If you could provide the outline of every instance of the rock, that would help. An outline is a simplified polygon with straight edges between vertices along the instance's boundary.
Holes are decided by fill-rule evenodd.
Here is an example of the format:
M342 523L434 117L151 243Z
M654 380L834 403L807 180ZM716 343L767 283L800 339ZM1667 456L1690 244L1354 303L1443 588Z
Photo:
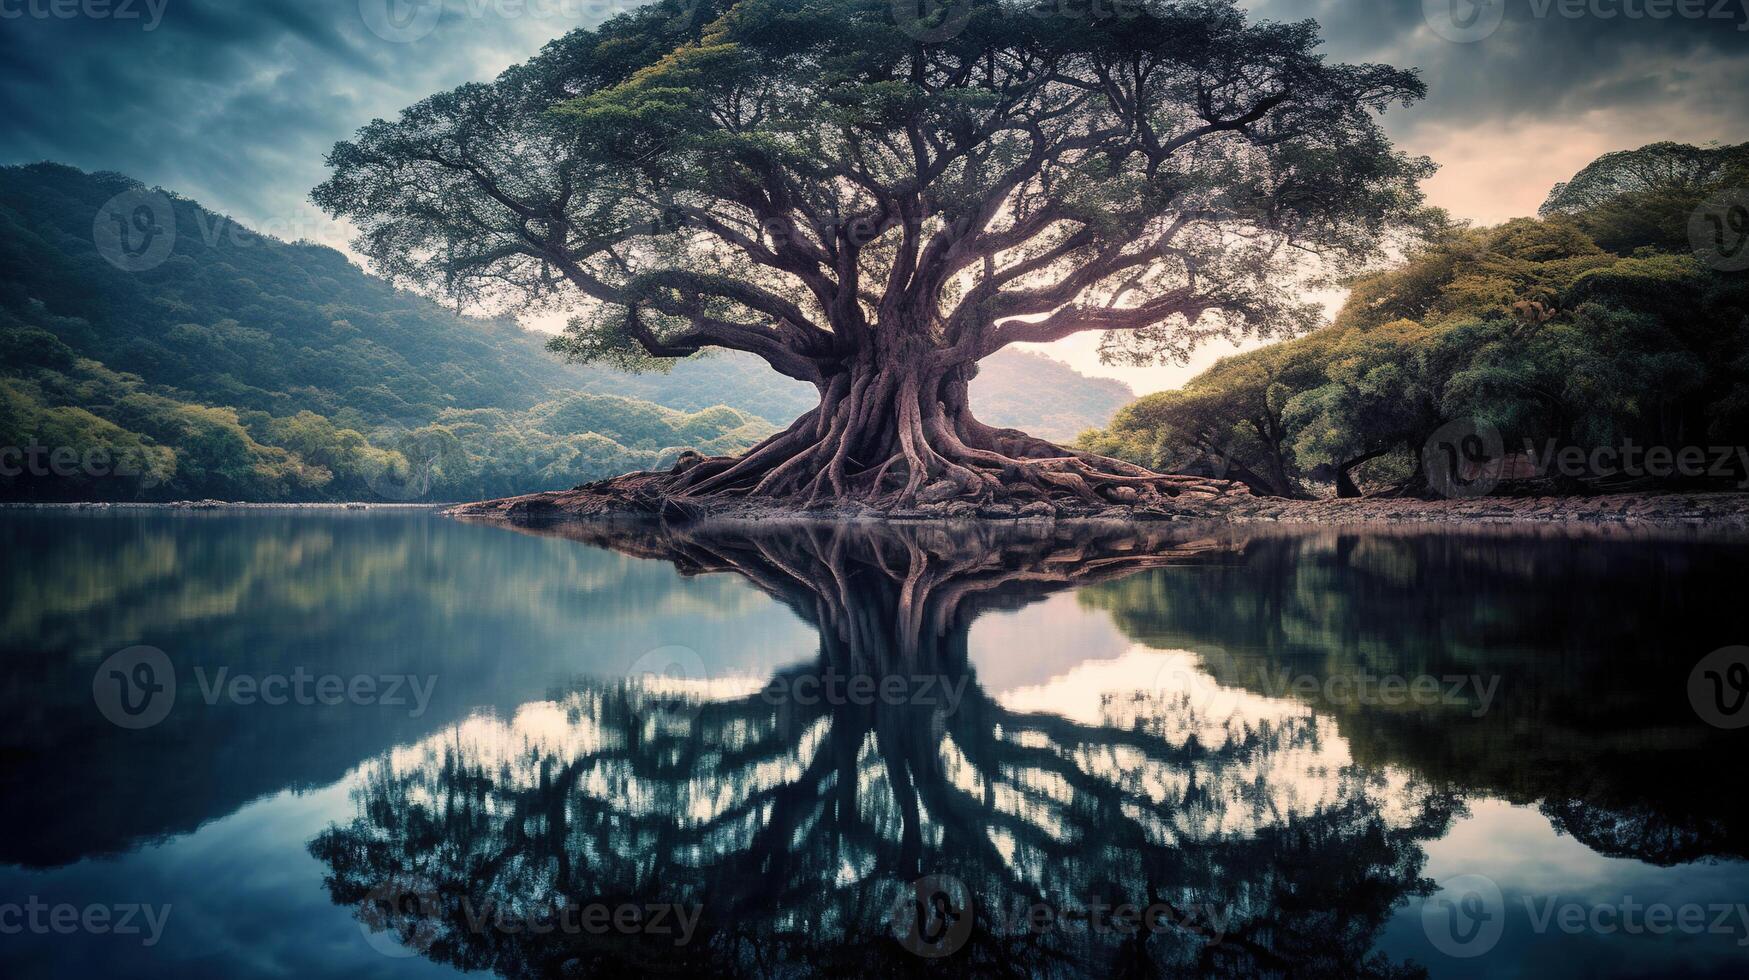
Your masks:
M1022 517L1057 517L1057 509L1049 503L1042 501L1035 501L1019 507L1018 514Z
M994 502L983 505L977 509L977 513L981 516L993 518L1011 518L1017 515L1018 509L1012 504Z

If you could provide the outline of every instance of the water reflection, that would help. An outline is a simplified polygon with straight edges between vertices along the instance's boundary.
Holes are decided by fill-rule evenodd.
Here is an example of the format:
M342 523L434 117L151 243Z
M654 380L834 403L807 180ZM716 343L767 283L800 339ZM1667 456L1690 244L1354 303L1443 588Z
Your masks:
M1077 596L1086 607L1108 611L1124 633L1150 646L1194 650L1205 670L1222 686L1290 696L1284 678L1424 677L1472 679L1495 687L1485 711L1473 696L1446 703L1395 707L1330 696L1322 682L1307 703L1337 719L1357 759L1370 765L1400 765L1473 794L1538 805L1555 824L1599 853L1666 866L1708 858L1749 856L1749 825L1739 784L1743 738L1700 721L1685 691L1696 660L1715 648L1743 641L1741 544L1669 543L1603 535L1444 534L1371 530L1229 533L1226 561L1099 585Z
M1749 886L1739 761L1744 734L1703 724L1685 694L1689 671L1706 652L1743 641L1740 544L1617 537L1402 530L1125 532L1116 528L929 530L625 528L517 533L410 513L0 515L0 720L0 898L37 895L75 904L137 900L176 907L159 946L53 934L0 936L0 973L15 974L452 976L458 967L527 976L629 968L651 973L1388 974L1652 975L1741 973L1741 936L1531 932L1520 900L1744 902ZM203 702L198 671L288 672L437 675L429 710ZM177 710L147 730L118 729L93 707L92 674L109 653L141 642L164 649L178 672ZM1428 943L1421 896L1474 872L1499 882L1510 922L1497 950L1475 960L1453 960ZM957 878L973 899L975 925L951 959L919 958L888 923L926 874ZM566 906L699 910L682 945L672 930L506 931ZM1369 676L1476 678L1479 683L1435 704L1391 703L1328 682ZM650 656L679 645L696 649L696 673L664 682L631 679ZM1110 932L1122 903L1159 910L1156 932ZM1059 917L1038 935L1028 925L1037 905Z
M689 585L661 566L560 541L534 541L419 514L326 512L317 514L0 515L0 660L7 674L0 688L0 862L53 867L184 834L265 794L330 785L367 757L483 710L508 712L581 674L619 673L644 650L713 635L714 671L754 675L808 654L812 641L802 624L769 616L769 602L727 576ZM406 676L434 684L429 703L344 705L208 702L215 677L230 675ZM118 728L93 708L92 677L107 655L138 643L163 649L175 666L177 708L161 723L140 732Z
M590 683L503 720L476 719L372 762L357 793L358 817L313 841L334 898L438 961L520 977L621 968L726 972L907 972L924 964L895 937L891 916L919 875L950 875L969 890L975 925L952 961L956 969L1015 974L1389 974L1399 969L1371 952L1379 929L1403 897L1423 890L1420 842L1443 833L1459 804L1453 795L1407 773L1354 766L1336 750L1330 721L1308 710L1209 718L1182 692L1142 689L1105 698L1095 720L1011 707L980 687L967 661L967 634L978 614L1151 568L1229 560L1228 542L1097 530L967 531L843 528L798 530L571 529L561 532L625 552L669 560L686 573L734 571L786 604L821 632L818 656L757 691L709 700L626 681ZM694 939L557 928L536 935L480 923L482 910L661 904L701 910ZM939 688L963 692L954 705L882 698L797 698L792 692L863 674L939 677ZM1130 906L1163 910L1155 925L1126 934L1096 910ZM1057 926L1037 931L1012 916L1038 905L1057 910Z

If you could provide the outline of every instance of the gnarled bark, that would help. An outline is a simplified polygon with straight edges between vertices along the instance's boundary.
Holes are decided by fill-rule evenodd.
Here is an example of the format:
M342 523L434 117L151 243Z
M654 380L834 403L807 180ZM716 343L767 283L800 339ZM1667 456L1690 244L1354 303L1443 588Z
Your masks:
M1238 483L1218 479L1160 474L1127 462L1059 446L1012 429L995 428L979 422L970 412L966 389L977 368L974 360L942 365L939 356L922 345L882 351L870 348L822 375L820 405L740 457L690 459L652 480L648 474L602 481L588 487L609 494L636 488L666 496L742 495L809 505L824 500L853 500L905 508L919 502L1071 500L1091 505L1142 504L1181 496L1208 499L1249 491Z

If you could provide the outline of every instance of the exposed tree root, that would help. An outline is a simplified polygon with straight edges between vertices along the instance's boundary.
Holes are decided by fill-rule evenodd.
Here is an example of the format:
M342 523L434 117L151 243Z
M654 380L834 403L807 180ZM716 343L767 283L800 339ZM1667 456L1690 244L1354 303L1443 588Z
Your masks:
M669 472L629 474L578 488L603 495L650 500L722 496L756 498L803 508L853 501L886 510L957 503L1070 503L1086 507L1156 504L1179 497L1206 500L1251 492L1241 483L1208 478L1162 474L1119 460L1061 447L1016 430L995 428L976 421L962 403L923 396L916 381L870 373L852 381L847 375L824 387L821 405L741 456L707 458L687 453Z

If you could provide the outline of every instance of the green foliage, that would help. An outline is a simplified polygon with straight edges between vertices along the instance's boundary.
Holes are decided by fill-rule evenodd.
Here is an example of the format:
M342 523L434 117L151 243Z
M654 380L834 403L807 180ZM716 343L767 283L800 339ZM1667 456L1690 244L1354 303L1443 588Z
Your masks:
M1749 283L1742 274L1715 272L1688 253L1685 234L1679 251L1659 251L1660 239L1622 241L1628 252L1608 251L1586 232L1606 221L1615 229L1664 221L1665 191L1711 187L1708 178L1626 181L1621 155L1610 155L1552 196L1543 219L1518 219L1490 229L1451 228L1396 269L1357 281L1334 325L1306 336L1221 362L1176 392L1149 396L1123 410L1110 429L1085 436L1082 445L1150 465L1171 465L1192 453L1216 453L1255 488L1290 493L1296 480L1336 481L1351 470L1376 484L1417 481L1421 445L1445 422L1471 418L1500 429L1508 452L1556 447L1744 445L1749 436ZM1231 438L1263 431L1250 420L1274 417L1281 425L1287 483L1251 479L1269 445ZM1275 378L1245 370L1269 360L1316 367ZM1614 196L1597 191L1600 171L1618 174ZM1692 158L1664 147L1663 157Z
M965 364L1014 343L1048 343L1077 330L1107 330L1105 353L1128 362L1180 356L1210 335L1288 335L1310 324L1289 256L1318 256L1325 276L1375 267L1387 241L1422 232L1431 218L1417 187L1432 163L1394 150L1377 117L1424 94L1414 71L1327 59L1315 23L1252 21L1235 0L1151 0L1100 14L1003 0L955 0L914 21L888 0L659 0L590 28L573 31L491 81L435 94L335 145L314 203L360 228L355 247L391 280L505 307L583 309L555 348L575 360L627 367L716 347L754 354L788 377L819 383L901 332Z
M540 341L508 321L465 319L363 274L333 250L257 237L188 201L173 199L178 231L174 253L159 267L129 274L103 260L90 239L93 216L111 195L136 186L122 177L39 164L0 172L0 448L44 448L33 458L0 457L0 497L15 499L169 499L208 497L235 500L456 499L558 488L630 470L665 465L684 447L719 453L741 452L774 430L763 418L718 404L694 377L676 390L647 385L650 395L687 394L705 411L677 411L634 399L575 394L615 385L616 374L564 366L542 353ZM751 399L780 413L789 409L763 372Z

